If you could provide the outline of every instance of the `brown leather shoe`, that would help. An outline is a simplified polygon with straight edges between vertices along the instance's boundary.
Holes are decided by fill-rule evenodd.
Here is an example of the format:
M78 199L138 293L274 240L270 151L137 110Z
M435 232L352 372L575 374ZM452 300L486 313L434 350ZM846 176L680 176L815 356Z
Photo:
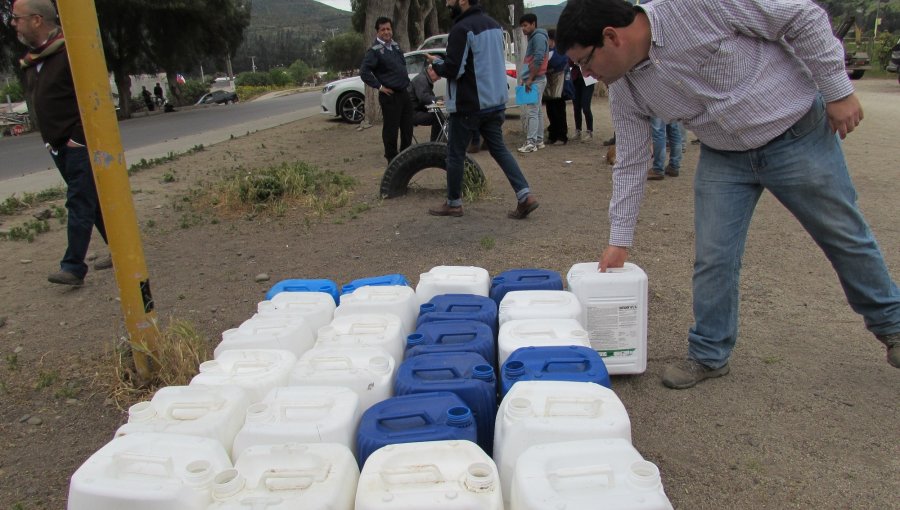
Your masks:
M539 207L538 201L530 194L525 201L518 203L516 209L508 212L508 218L515 219L524 219L532 212Z
M657 180L663 180L664 178L664 174L662 173L658 173L654 171L650 170L652 171L648 171L647 178L648 181Z
M60 270L60 271L53 273L48 276L48 281L55 284L66 285L76 287L82 286L84 282L83 279L68 271Z
M462 206L451 206L444 202L439 207L433 208L428 209L428 214L435 216L444 216L459 217L463 216L463 210Z

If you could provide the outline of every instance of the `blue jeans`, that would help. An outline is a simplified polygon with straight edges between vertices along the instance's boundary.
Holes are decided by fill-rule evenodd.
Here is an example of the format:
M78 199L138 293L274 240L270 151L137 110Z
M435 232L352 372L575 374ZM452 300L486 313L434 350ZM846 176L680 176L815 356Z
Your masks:
M50 153L67 186L67 196L65 205L67 210L67 229L68 245L60 265L61 269L82 278L86 275L88 268L84 260L88 250L93 228L96 226L105 243L107 239L98 197L87 148L62 146L56 154Z
M541 107L541 101L547 82L546 77L542 76L534 80L530 87L537 88L538 100L536 104L527 104L523 106L526 122L526 143L530 142L536 145L543 142L544 125Z
M652 171L662 175L665 169L666 141L668 139L670 147L669 164L676 172L680 169L682 157L682 149L683 139L681 126L677 123L671 123L667 124L661 119L653 117L652 124L653 162Z
M462 206L462 187L464 172L465 151L475 132L479 133L488 147L491 155L503 171L516 194L518 202L524 201L530 193L529 185L519 166L517 161L507 148L503 140L502 127L505 117L505 111L499 111L481 114L477 113L471 114L452 113L449 118L447 172L448 204L452 206Z
M695 323L689 331L689 357L715 369L726 364L737 339L739 296L739 273L748 229L755 206L763 190L767 190L793 214L823 251L836 271L850 306L864 317L866 327L877 336L900 331L900 292L892 280L875 239L856 204L856 195L838 138L830 132L822 101L819 97L808 114L785 133L759 149L737 152L718 151L703 145L695 179L695 243L696 257L693 280L693 309Z

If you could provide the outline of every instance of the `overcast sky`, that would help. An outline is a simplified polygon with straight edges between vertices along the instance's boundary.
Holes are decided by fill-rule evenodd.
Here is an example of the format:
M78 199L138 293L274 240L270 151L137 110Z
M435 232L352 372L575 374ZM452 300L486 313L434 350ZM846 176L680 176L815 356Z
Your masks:
M346 11L351 11L350 0L315 0L325 4ZM547 5L559 5L564 0L526 0L525 7Z

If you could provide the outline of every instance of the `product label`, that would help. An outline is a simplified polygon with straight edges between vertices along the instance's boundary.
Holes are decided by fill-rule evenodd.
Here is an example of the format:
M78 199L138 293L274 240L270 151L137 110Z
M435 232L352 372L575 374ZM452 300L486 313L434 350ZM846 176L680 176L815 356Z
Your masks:
M591 346L603 357L622 357L634 355L638 347L639 333L639 307L635 302L625 303L619 302L617 303L589 303L586 307L586 328L589 334Z

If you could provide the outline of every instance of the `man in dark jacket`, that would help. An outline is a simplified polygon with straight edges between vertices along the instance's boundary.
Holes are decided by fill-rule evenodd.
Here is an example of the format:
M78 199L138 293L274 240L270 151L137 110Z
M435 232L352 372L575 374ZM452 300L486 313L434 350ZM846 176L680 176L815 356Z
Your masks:
M65 285L81 286L88 269L85 260L93 228L96 227L106 242L106 235L70 69L63 34L57 23L57 15L51 0L17 0L13 6L12 21L20 41L29 47L29 51L20 61L20 66L24 69L26 90L36 115L42 138L68 187L66 205L68 216L67 224L68 246L60 265L60 271L48 275L49 282ZM105 257L94 263L94 269L106 269L112 266L111 258Z
M412 138L412 109L407 90L410 81L407 72L405 59L399 45L392 40L392 21L385 17L379 17L375 22L376 39L365 55L360 67L360 76L365 84L379 91L379 102L383 115L382 137L385 151L384 155L389 163L397 154L397 133L400 132L400 152L410 146Z
M479 132L488 146L491 155L503 171L515 192L518 204L507 216L513 219L524 219L539 206L531 192L528 183L517 162L504 143L502 129L508 92L506 79L503 32L499 24L484 13L475 0L446 0L454 19L454 25L449 34L445 58L428 55L437 74L448 79L447 96L445 102L449 115L447 170L448 197L446 202L427 212L436 216L462 216L462 189L465 152L474 132Z
M417 126L431 126L431 132L430 141L434 142L438 139L441 133L441 125L434 112L428 110L427 106L436 103L437 98L434 93L434 83L441 78L435 72L429 64L423 71L411 80L409 91L410 99L412 103L413 113L413 124Z

